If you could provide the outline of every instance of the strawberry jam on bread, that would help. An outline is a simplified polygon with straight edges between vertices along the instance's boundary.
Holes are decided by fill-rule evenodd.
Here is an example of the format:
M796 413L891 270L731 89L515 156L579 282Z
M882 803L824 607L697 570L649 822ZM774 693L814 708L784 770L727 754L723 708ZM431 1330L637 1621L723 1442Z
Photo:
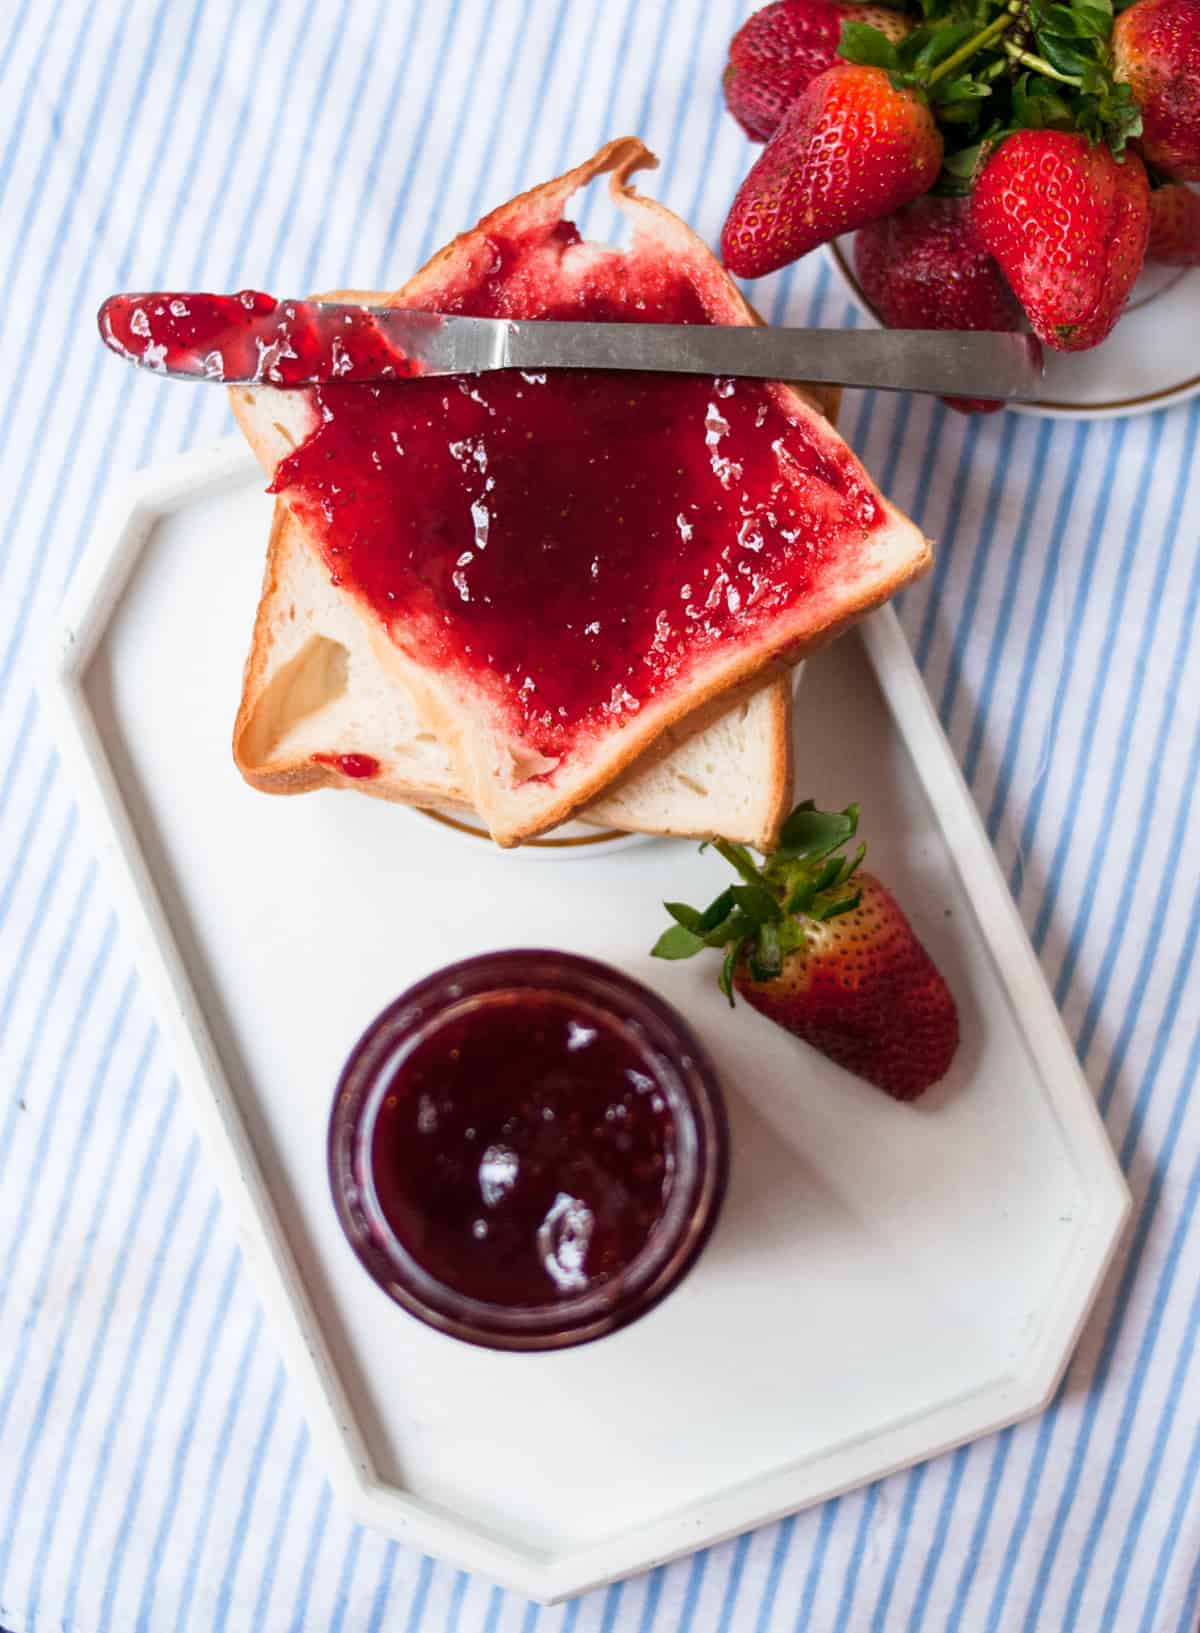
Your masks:
M459 758L468 795L500 843L513 843L559 822L604 787L676 722L785 657L793 659L890 595L929 563L928 542L884 500L847 447L806 398L782 384L562 370L369 386L331 384L306 392L235 389L235 411L274 479L272 486L315 542L335 583L374 617L382 651ZM709 251L674 217L627 187L631 172L654 161L638 141L612 142L587 164L494 212L429 263L393 300L413 308L484 316L738 324L756 319ZM628 252L582 242L562 212L572 193L602 171L612 171L615 199L634 218L635 242Z

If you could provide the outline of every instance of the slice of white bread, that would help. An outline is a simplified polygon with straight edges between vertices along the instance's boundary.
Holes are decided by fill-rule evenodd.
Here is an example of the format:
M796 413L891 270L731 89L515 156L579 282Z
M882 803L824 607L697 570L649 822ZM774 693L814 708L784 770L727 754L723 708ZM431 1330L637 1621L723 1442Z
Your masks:
M264 792L290 794L335 785L405 804L469 806L454 757L423 721L410 695L378 661L365 611L336 588L305 531L281 503L276 505L264 581L234 734L234 757L246 781ZM772 846L791 800L791 674L773 674L733 703L723 699L714 719L669 730L653 750L579 815L584 819L627 831L703 837L717 833L764 849ZM363 754L377 760L380 771L370 778L350 778L317 755Z
M510 845L551 828L595 799L671 728L767 672L781 658L792 662L888 598L931 563L930 545L913 525L876 492L841 440L805 395L781 384L770 388L777 408L805 427L824 458L843 469L849 464L883 509L884 522L820 569L803 601L784 608L738 641L722 641L690 657L684 678L643 700L639 709L580 739L558 762L549 764L514 736L487 695L454 670L433 668L403 646L403 630L386 633L380 621L375 651L415 701L421 718L452 754L464 791L500 845ZM506 238L538 243L537 278L567 292L602 271L606 284L620 280L639 254L683 270L713 322L752 324L756 316L706 246L675 215L628 187L630 174L657 162L639 141L627 138L610 143L583 165L494 211L434 258L389 302L436 309L487 277L495 266L494 241ZM235 416L268 473L318 425L313 399L308 392L239 387L230 390ZM571 194L605 171L611 173L613 198L634 222L632 251L570 241L556 230ZM382 298L374 292L343 292L338 298L379 304ZM781 460L785 480L796 480Z

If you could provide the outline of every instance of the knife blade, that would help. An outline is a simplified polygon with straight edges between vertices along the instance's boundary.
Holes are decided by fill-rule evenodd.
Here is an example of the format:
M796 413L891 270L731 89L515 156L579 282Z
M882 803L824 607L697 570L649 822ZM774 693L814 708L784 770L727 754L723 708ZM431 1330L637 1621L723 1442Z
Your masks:
M118 355L167 377L233 384L290 386L377 381L511 369L623 370L774 379L1018 401L1036 399L1042 374L1041 344L1032 335L981 331L831 330L766 327L510 320L420 312L401 308L283 300L246 291L233 297L196 294L118 295L105 302L97 315L102 339Z

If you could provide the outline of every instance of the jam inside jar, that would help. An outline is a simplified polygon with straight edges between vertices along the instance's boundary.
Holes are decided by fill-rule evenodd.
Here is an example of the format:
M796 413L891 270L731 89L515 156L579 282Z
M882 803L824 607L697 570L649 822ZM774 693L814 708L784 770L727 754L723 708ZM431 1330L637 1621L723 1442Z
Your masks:
M373 1022L351 1055L339 1084L329 1134L330 1178L341 1223L359 1259L392 1298L430 1325L472 1343L503 1349L542 1350L584 1343L638 1318L676 1286L708 1239L723 1197L728 1167L727 1124L712 1065L684 1022L656 996L610 967L569 954L517 951L473 958L436 973L402 995Z

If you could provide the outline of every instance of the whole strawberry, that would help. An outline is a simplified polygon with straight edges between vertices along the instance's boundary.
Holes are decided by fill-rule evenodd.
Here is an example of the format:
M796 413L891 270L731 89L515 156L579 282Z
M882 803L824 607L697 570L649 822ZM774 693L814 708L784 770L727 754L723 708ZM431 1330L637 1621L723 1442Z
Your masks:
M894 87L886 70L841 62L817 76L790 107L778 129L741 186L724 225L721 248L726 265L736 276L755 277L769 273L837 236L889 214L926 192L938 177L943 155L943 140L927 105L916 93Z
M982 242L1001 267L1037 335L1047 344L1062 350L1084 350L1101 342L1115 325L1144 260L1149 229L1149 187L1143 163L1129 151L1118 161L1106 145L1093 145L1080 133L1046 129L1020 131L1006 138L985 163L972 195L972 216Z
M854 262L860 286L883 323L892 328L1013 331L1020 327L1021 309L998 266L981 241L973 222L967 198L927 195L897 213L862 228L854 239ZM992 411L1002 407L1001 402L981 399L946 399L960 411Z
M1142 110L1141 149L1147 161L1177 179L1200 180L1200 0L1137 0L1115 21L1112 44L1115 76L1129 84Z
M713 844L739 873L743 883L727 888L704 912L676 903L665 904L676 923L659 938L654 955L678 960L710 947L725 949L720 985L732 1003L735 990L755 1008L845 1068L902 1101L912 1100L947 1073L959 1042L958 1014L948 988L893 897L875 877L858 871L866 847L860 846L852 859L837 853L857 831L857 806L835 813L820 812L810 800L797 807L784 826L780 848L757 865L746 848L717 839Z
M750 138L766 142L774 133L788 107L816 75L835 64L843 20L851 19L873 27L897 41L911 26L901 14L884 6L860 4L855 0L776 0L750 16L732 38L723 82L726 105Z
M1200 266L1200 196L1182 183L1169 183L1152 191L1150 197L1150 230L1147 259L1159 263L1176 266Z
M960 1040L956 1008L943 979L890 892L872 874L858 874L858 906L828 922L809 929L807 951L791 955L776 979L756 979L748 958L740 963L733 979L736 991L758 1010L843 1067L901 1101L913 1100L947 1073Z

